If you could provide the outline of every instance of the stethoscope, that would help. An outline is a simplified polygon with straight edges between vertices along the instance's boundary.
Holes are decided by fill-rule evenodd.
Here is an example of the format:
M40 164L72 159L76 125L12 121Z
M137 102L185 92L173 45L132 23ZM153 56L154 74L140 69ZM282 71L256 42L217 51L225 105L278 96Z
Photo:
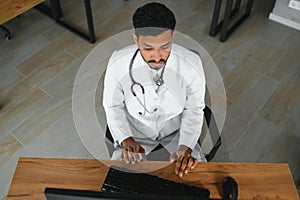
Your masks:
M139 115L143 115L143 117L146 113L147 111L150 115L151 114L155 113L158 109L156 107L153 111L149 111L146 107L145 90L141 83L136 82L134 78L133 79L132 70L133 64L137 54L139 51L139 49L137 49L134 54L130 62L129 67L129 75L132 82L131 87L131 91L133 95L137 100L139 103L144 109L144 111L143 112L139 112ZM162 70L161 74L155 81L155 82L158 87L158 88L164 83L163 76L164 71L166 63L165 63ZM143 101L142 103L140 99L139 99L134 91L134 86L136 86L140 87L142 91Z

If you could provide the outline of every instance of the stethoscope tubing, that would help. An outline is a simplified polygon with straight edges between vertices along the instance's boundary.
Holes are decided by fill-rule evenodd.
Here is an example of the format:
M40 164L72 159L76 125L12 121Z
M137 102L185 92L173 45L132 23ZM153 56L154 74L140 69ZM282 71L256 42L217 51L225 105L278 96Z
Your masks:
M130 62L129 69L129 75L132 82L131 89L132 94L136 97L136 93L134 91L134 86L137 85L141 88L143 96L145 93L144 87L140 84L141 83L136 82L134 78L133 79L132 70L133 64L137 54L139 51L139 49L137 49L134 54Z
M139 114L144 116L146 113L147 112L151 114L157 111L157 109L156 107L153 111L149 111L146 107L145 90L142 84L138 83L133 77L132 70L135 58L136 58L137 54L139 51L139 49L137 49L134 54L130 62L129 67L129 75L132 82L131 87L131 91L134 97L136 97L139 103L144 109L143 113L141 112L139 112ZM134 91L134 86L136 85L140 87L142 91L143 99L144 103L142 103L140 99L139 99ZM157 86L161 86L163 83L163 74L165 67L164 65L162 73L158 81L160 82L155 84L157 84Z

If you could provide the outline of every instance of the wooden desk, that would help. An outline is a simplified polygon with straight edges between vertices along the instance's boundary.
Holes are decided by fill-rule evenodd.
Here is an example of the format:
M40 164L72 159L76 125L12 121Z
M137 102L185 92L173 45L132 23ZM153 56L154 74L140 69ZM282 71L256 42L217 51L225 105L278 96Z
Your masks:
M0 25L6 22L23 13L27 11L37 5L45 1L46 0L0 0Z
M90 0L84 0L84 3L87 21L89 34L88 35L80 31L76 28L65 22L60 19L62 16L62 10L60 0L49 0L50 7L46 5L40 4L46 1L44 0L0 0L0 25L27 11L33 7L37 6L38 10L42 12L52 18L60 25L79 36L88 41L94 44L96 40L95 37L93 22L92 16L92 12ZM6 29L8 35L10 38L10 32Z
M221 188L220 182L227 176L231 176L236 179L239 185L239 199L259 199L263 200L280 199L296 200L299 199L289 168L287 164L269 164L247 163L199 163L197 167L187 175L182 178L177 177L174 173L174 163L156 171L151 172L151 174L164 178L210 189L212 198L220 198ZM25 199L38 200L45 199L43 192L46 187L51 187L72 189L91 190L100 191L102 185L109 167L97 160L58 159L28 158L20 158L7 196L7 200L16 199ZM142 162L134 167L147 169L151 166L156 166L166 163L160 162L152 162ZM118 164L122 166L127 166L119 161L102 161L108 164Z
M63 16L63 11L61 5L60 0L49 0L49 5L43 5L43 4L38 6L37 9L51 18L54 19L57 24L65 28L80 37L90 42L91 43L95 43L96 40L95 35L93 21L92 13L91 2L90 0L84 0L84 4L86 17L88 29L88 34L85 33L80 30L76 27L68 23L61 19Z

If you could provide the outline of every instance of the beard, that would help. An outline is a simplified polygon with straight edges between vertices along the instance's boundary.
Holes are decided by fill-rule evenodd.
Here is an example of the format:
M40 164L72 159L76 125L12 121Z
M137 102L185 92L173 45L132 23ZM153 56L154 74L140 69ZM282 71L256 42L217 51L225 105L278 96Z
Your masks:
M170 53L167 58L167 59L162 59L162 57L159 61L151 60L146 60L143 55L144 54L140 53L143 59L148 65L151 69L153 69L157 70L164 66L165 65L170 55Z
M153 69L158 69L156 70L160 69L164 64L165 66L166 61L164 59L160 59L158 62L154 60L151 60L147 61L149 67Z

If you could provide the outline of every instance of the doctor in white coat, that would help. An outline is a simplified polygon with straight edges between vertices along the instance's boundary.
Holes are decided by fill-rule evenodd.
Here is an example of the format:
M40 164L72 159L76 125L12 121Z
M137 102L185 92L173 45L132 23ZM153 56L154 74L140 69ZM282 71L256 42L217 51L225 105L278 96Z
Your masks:
M193 52L178 45L172 43L174 29L176 22L174 14L165 5L158 3L149 3L136 10L133 17L133 23L135 30L133 37L135 44L119 50L115 51L109 60L105 77L103 97L103 104L106 114L108 126L116 147L111 159L121 159L128 163L134 163L146 158L158 145L162 145L170 154L170 162L176 162L175 173L181 177L195 167L199 161L206 161L198 142L202 130L205 89L205 79L201 61L199 56Z

